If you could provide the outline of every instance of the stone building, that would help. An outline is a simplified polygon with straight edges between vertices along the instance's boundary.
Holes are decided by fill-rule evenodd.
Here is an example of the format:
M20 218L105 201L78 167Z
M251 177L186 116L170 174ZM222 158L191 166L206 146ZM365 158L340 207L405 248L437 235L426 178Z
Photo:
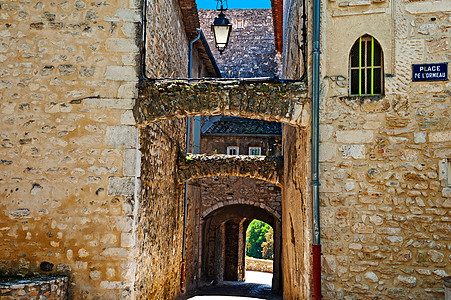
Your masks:
M184 145L185 120L178 119L138 126L133 114L142 68L148 78L175 77L188 77L188 42L196 37L199 21L194 1L154 1L147 6L145 66L140 61L142 7L140 1L112 1L105 2L75 1L0 1L0 188L0 274L18 274L47 273L39 268L42 262L54 264L51 273L67 274L70 278L69 299L94 299L173 298L179 293L183 203L180 192L174 187L175 158L179 150L177 143ZM216 77L214 61L201 42L195 44L193 58L193 77ZM156 222L163 226L150 226Z
M451 256L449 242L451 231L451 205L449 179L451 175L446 170L451 154L451 132L449 112L451 101L449 77L438 81L414 81L413 68L414 64L445 63L450 61L450 22L451 8L449 1L330 1L321 1L320 117L319 136L321 227L323 261L322 286L324 299L443 299L443 277L451 274ZM298 16L302 16L304 9L299 1L288 1L284 5L284 78L300 78L303 63L307 62L308 74L312 73L311 54L305 60L295 40L303 34ZM361 37L361 50L374 44L374 81L378 80L382 89L371 91L371 76L362 75L362 88L359 93L359 44ZM306 260L306 266L299 269L288 267L291 278L299 283L296 288L283 290L287 298L301 297L308 290L310 277L304 275L310 268ZM304 250L289 246L287 252L289 262L291 256L309 258L311 232L306 232L303 238L307 242ZM303 222L310 226L310 205L307 200L301 210L307 213L292 223ZM371 73L371 53L363 54L361 68ZM307 8L308 18L308 35L312 36L312 6ZM289 140L294 131L290 128L282 138ZM313 46L309 38L308 52L312 52ZM378 77L376 69L383 75ZM352 85L357 82L356 91Z
M451 190L449 176L451 132L449 120L450 82L436 70L450 60L450 0L320 1L320 43L313 44L314 0L272 1L276 48L282 51L282 78L295 80L267 83L238 80L193 83L145 79L143 69L148 78L187 77L189 42L197 36L198 20L195 1L148 1L143 19L140 1L1 1L0 5L0 267L3 273L46 273L39 266L44 261L55 265L50 273L68 274L70 299L174 299L180 294L184 235L189 239L196 233L183 234L183 180L215 176L240 176L262 179L281 186L281 261L283 294L286 299L309 299L312 295L312 242L319 232L311 229L319 224L322 238L322 288L324 299L443 299L443 277L451 274L450 224ZM260 157L184 156L186 124L184 117L219 114L283 122L282 135L283 162ZM312 217L311 163L312 97L316 99L313 62L318 56L320 48L320 140L319 144L320 178L320 224ZM192 77L215 77L215 67L203 42L196 42ZM270 211L266 206L240 211L247 216ZM139 54L143 36L145 43L145 65ZM239 203L228 203L220 209L231 210ZM188 261L187 268L203 262ZM434 81L415 81L425 76ZM420 63L424 69L413 72Z
M274 39L273 21L271 9L228 9L225 13L232 25L232 31L227 49L221 55L214 46L214 40L212 32L210 28L218 14L217 10L206 10L200 9L199 12L201 27L208 41L218 65L224 78L244 78L267 77L275 77L280 76L280 63L281 55L276 51Z

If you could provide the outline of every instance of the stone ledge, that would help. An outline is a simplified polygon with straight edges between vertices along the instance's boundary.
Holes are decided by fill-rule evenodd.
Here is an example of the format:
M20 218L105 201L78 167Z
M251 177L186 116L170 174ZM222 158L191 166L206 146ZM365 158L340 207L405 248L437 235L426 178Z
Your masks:
M63 275L36 275L36 276L17 279L4 279L0 280L0 299L63 299L67 299L68 283L68 277Z
M203 80L191 83L186 80L163 80L141 83L139 87L139 95L135 115L139 123L146 123L169 118L202 115L215 115L219 114L239 116L270 121L277 121L294 124L302 124L299 111L309 101L305 84L301 82L252 80L229 79L230 80Z
M264 180L275 184L281 187L283 176L283 157L246 155L221 155L189 154L187 155L183 154L179 156L178 165L178 179L180 184L188 180L214 176L237 176L246 177Z
M271 260L258 259L249 257L245 257L246 265L246 271L257 271L262 272L273 273L273 266L274 262Z

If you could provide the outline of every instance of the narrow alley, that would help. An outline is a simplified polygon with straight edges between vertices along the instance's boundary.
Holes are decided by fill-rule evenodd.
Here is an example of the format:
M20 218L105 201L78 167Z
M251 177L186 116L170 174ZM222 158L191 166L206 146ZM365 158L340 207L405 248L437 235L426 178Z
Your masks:
M178 300L183 300L187 299L194 300L218 300L235 299L239 300L250 299L264 299L277 300L282 299L282 296L271 292L272 273L268 273L252 271L246 271L246 281L242 282L233 281L224 282L218 285L214 285L202 288L180 298Z

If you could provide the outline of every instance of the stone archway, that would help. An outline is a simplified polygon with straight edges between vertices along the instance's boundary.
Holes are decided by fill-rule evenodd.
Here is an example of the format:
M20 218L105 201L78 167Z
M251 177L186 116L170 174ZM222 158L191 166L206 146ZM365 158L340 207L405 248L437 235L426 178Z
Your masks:
M225 280L238 281L243 281L245 272L245 254L246 232L247 227L252 220L257 219L269 224L274 229L274 265L272 289L277 292L281 287L281 219L271 212L260 207L246 204L231 204L218 208L202 218L202 276L203 280L209 282L213 281L220 282Z
M141 83L138 98L134 110L135 119L142 126L160 120L205 115L227 115L281 122L288 124L304 127L308 126L310 110L308 106L309 102L305 83L297 81L287 81L271 80L267 82L255 80L229 79L231 80L205 80L194 82L179 80L163 80Z
M308 168L305 162L308 161L310 101L307 97L307 90L304 84L299 82L245 82L241 80L215 81L201 81L194 83L177 80L157 80L159 81L141 83L139 95L133 110L137 125L143 132L150 126L154 126L167 141L168 147L172 151L173 159L167 171L173 181L172 190L180 194L181 183L187 180L219 175L249 177L265 180L283 186L281 218L276 218L274 230L278 240L275 258L279 261L274 266L274 278L273 289L278 290L282 289L281 256L283 247L284 270L290 270L283 275L284 288L290 292L295 289L293 282L302 288L306 286L306 276L300 276L300 272L308 266L307 256L308 242L307 226L303 226L308 222L308 188L306 172ZM242 169L238 161L234 161L231 167L226 165L227 158L222 159L217 155L211 155L206 162L201 163L203 172L196 171L194 167L183 170L187 155L180 155L183 151L184 137L183 122L174 121L179 118L204 115L209 116L218 114L284 122L282 137L284 157L280 171L274 172L277 168L270 167L266 169L269 173L259 172L258 168ZM187 265L192 265L190 281L186 281L187 289L192 288L208 278L224 279L224 264L219 264L208 274L204 261L206 257L206 238L210 239L212 246L209 251L214 253L215 236L220 243L224 243L223 235L227 227L238 238L244 243L245 237L239 234L240 228L243 232L248 219L253 220L248 216L239 216L216 224L216 212L224 211L228 207L246 207L246 204L228 203L200 219L198 212L194 211L192 219L194 224L187 227L187 236L194 237L194 246L186 250L193 252L192 257L202 259L198 261L188 261ZM142 190L147 191L148 179L155 178L153 169L146 165L141 174L150 173L143 181ZM206 167L217 159L224 163L225 168L218 173L213 172ZM147 156L156 157L157 150L143 151L142 166ZM236 268L227 271L227 277L236 273L239 279L239 270L238 263ZM261 215L271 215L265 208L247 208L262 211ZM159 120L168 120L168 126L160 128ZM200 157L192 156L193 166L201 161ZM210 236L204 235L207 229L216 235ZM301 211L301 217L297 217L292 211ZM200 228L199 235L189 228ZM170 128L171 124L177 124L178 128ZM153 144L152 139L143 143ZM173 149L178 149L178 156L174 153ZM282 218L283 220L283 244L282 241ZM254 218L267 222L259 216ZM202 224L196 224L196 220L201 220Z
M194 179L203 178L213 176L234 176L254 178L270 182L278 186L282 186L283 176L283 157L272 157L249 155L236 155L232 156L228 155L191 155L179 157L178 169L178 179L180 183Z

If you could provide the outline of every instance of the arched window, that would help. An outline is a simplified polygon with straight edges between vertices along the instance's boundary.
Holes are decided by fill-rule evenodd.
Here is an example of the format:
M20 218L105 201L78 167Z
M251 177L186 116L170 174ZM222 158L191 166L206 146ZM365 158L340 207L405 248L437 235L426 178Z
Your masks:
M372 95L383 94L383 55L381 46L371 35L364 35L355 42L351 50L350 57L350 95Z

